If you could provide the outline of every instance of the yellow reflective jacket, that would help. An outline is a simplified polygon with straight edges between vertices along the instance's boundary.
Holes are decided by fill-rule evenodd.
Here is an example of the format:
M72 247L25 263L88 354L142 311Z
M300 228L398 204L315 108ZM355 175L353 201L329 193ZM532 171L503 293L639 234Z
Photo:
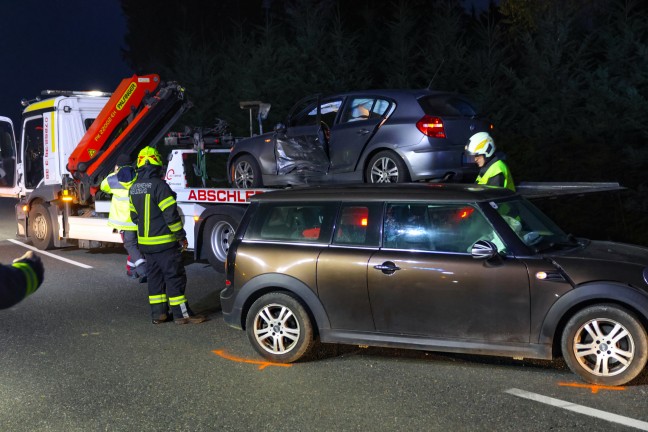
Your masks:
M136 231L137 227L132 221L130 215L129 190L137 177L134 169L130 166L121 166L118 171L107 176L100 185L100 189L105 192L113 195L112 197L108 221L108 225L119 230Z
M501 160L496 158L492 160L484 167L475 181L477 184L497 186L504 187L514 191L516 190L511 173L507 165ZM501 174L502 175L503 183L495 177Z

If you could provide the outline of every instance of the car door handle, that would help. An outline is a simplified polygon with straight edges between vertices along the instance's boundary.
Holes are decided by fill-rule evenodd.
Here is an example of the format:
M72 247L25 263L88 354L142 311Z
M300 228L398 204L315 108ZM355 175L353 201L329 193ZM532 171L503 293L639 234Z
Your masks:
M360 135L366 135L366 134L370 133L370 130L366 129L363 128L363 129L358 130L356 133Z
M380 270L384 273L387 274L391 274L398 270L402 269L401 268L397 266L392 262L387 261L389 262L384 262L383 264L374 266L374 269Z

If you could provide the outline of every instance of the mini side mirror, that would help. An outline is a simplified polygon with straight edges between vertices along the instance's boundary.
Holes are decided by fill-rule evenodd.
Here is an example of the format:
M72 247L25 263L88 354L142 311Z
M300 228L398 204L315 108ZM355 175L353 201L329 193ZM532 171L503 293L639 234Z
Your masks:
M491 259L498 255L498 251L497 246L493 243L489 241L483 240L478 240L472 247L471 251L471 255L476 259Z
M274 128L274 131L277 133L281 134L285 134L287 129L285 124L283 123L277 123Z

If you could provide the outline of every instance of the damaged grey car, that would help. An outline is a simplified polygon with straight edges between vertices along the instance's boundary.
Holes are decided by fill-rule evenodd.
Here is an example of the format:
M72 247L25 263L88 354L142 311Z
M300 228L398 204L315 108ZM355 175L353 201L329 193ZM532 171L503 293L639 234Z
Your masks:
M293 106L285 123L278 124L272 132L240 140L233 146L228 162L229 181L233 187L244 188L335 183L398 183L414 181L450 181L473 182L477 172L474 161L465 155L464 146L471 135L480 131L487 131L493 127L467 97L454 93L424 90L372 90L343 93L325 97L317 95L303 99Z

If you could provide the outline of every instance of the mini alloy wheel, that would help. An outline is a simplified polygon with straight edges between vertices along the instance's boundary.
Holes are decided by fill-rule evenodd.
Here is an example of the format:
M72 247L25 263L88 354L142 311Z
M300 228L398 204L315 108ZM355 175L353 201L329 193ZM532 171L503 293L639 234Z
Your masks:
M584 309L573 317L566 326L562 341L563 353L566 362L573 371L591 383L609 385L623 385L635 378L645 366L647 357L646 338L646 332L639 321L628 311L620 307L612 305L598 305Z
M263 296L256 301L250 309L247 320L247 331L249 340L257 351L263 356L275 362L292 362L298 360L310 350L313 344L313 331L309 316L304 308L295 298L283 293L271 293Z

